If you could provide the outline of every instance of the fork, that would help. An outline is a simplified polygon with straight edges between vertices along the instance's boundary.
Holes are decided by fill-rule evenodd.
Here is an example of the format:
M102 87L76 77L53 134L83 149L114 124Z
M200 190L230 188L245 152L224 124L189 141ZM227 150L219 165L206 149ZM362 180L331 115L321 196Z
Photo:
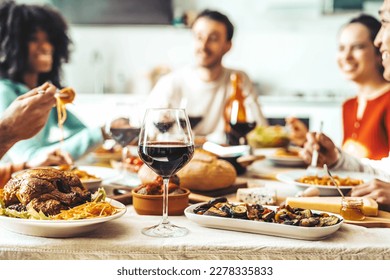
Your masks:
M307 168L306 170L308 175L313 175L313 176L317 175L319 168L317 167L318 157L318 150L314 149L316 150L313 150L311 163ZM321 135L323 128L323 121L320 122L320 127L319 132Z
M333 176L328 168L327 164L324 164L323 167L326 172L330 178L332 182L336 187L338 191L343 199L345 198L340 188L338 183L335 180Z

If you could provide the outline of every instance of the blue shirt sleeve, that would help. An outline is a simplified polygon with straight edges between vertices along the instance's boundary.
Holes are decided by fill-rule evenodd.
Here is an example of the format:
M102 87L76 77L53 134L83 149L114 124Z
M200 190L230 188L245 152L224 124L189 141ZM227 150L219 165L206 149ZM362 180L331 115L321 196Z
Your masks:
M89 128L82 123L77 117L68 110L67 111L67 118L64 124L64 141L62 145L60 141L61 137L61 132L58 126L57 108L53 108L50 114L47 122L43 129L36 135L29 139L20 141L11 148L7 154L10 159L15 163L19 163L27 161L43 154L46 154L56 149L62 149L70 153L75 161L91 149L103 141L103 136L99 127L93 128ZM1 80L0 83L0 110L1 114L18 95L18 91L23 93L28 91L28 88L23 89L9 86L9 82Z

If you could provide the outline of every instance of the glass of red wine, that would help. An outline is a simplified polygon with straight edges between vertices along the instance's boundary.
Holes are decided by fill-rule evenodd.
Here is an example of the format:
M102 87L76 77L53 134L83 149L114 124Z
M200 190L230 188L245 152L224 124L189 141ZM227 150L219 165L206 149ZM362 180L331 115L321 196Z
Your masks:
M229 132L227 134L227 144L232 145L246 145L247 143L246 135L256 127L256 122L254 113L252 107L248 104L243 104L241 108L241 106L233 103L233 105L229 115L228 116L227 120L229 128Z
M143 234L154 237L178 237L186 235L189 231L185 228L177 226L169 222L168 217L168 186L170 177L174 175L190 161L194 153L194 145L191 128L188 117L184 109L148 109L145 114L143 125L142 124L139 140L138 151L139 155L143 162L157 174L163 178L163 211L162 218L159 224L142 230Z
M127 103L120 103L115 106L115 109L113 114L109 120L106 125L106 130L107 134L119 144L122 148L121 176L115 181L118 183L122 183L126 185L126 181L128 174L126 167L126 160L129 155L129 145L136 145L141 128L141 118L139 115L140 113L138 109L137 104Z

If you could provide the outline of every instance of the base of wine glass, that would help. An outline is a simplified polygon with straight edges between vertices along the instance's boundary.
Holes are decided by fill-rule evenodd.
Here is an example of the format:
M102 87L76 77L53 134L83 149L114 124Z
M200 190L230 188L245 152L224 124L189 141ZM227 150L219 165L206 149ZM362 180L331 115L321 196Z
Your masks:
M145 235L153 237L160 237L164 238L171 237L181 237L186 235L190 232L187 228L181 227L174 225L169 222L167 223L160 223L160 224L142 229L142 233Z

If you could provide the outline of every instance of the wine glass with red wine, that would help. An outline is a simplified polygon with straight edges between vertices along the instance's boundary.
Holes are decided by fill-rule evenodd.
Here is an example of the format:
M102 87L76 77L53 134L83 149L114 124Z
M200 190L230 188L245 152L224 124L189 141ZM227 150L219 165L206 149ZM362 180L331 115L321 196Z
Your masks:
M139 133L140 133L141 118L139 115L140 113L137 107L137 104L127 103L116 104L113 114L109 120L106 125L106 130L107 134L119 144L122 148L122 154L121 175L117 181L126 184L127 172L126 167L126 160L129 155L129 145L137 145Z
M226 131L227 145L246 145L247 143L246 135L256 127L256 123L255 116L253 109L250 104L244 104L233 103L232 108L226 108L225 115L225 124L227 127Z
M227 144L232 145L236 145L247 144L246 135L252 130L256 127L256 120L255 116L256 106L255 102L249 98L246 97L243 91L242 84L242 78L241 74L237 73L232 73L230 79L231 77L232 88L232 92L225 105L224 112L225 128Z
M168 220L168 186L170 177L174 175L190 161L194 153L194 144L190 124L184 109L148 109L145 115L139 138L138 153L143 162L157 174L163 178L163 213L161 222L157 225L143 229L142 233L149 236L158 237L177 237L187 235L188 229L171 224Z

